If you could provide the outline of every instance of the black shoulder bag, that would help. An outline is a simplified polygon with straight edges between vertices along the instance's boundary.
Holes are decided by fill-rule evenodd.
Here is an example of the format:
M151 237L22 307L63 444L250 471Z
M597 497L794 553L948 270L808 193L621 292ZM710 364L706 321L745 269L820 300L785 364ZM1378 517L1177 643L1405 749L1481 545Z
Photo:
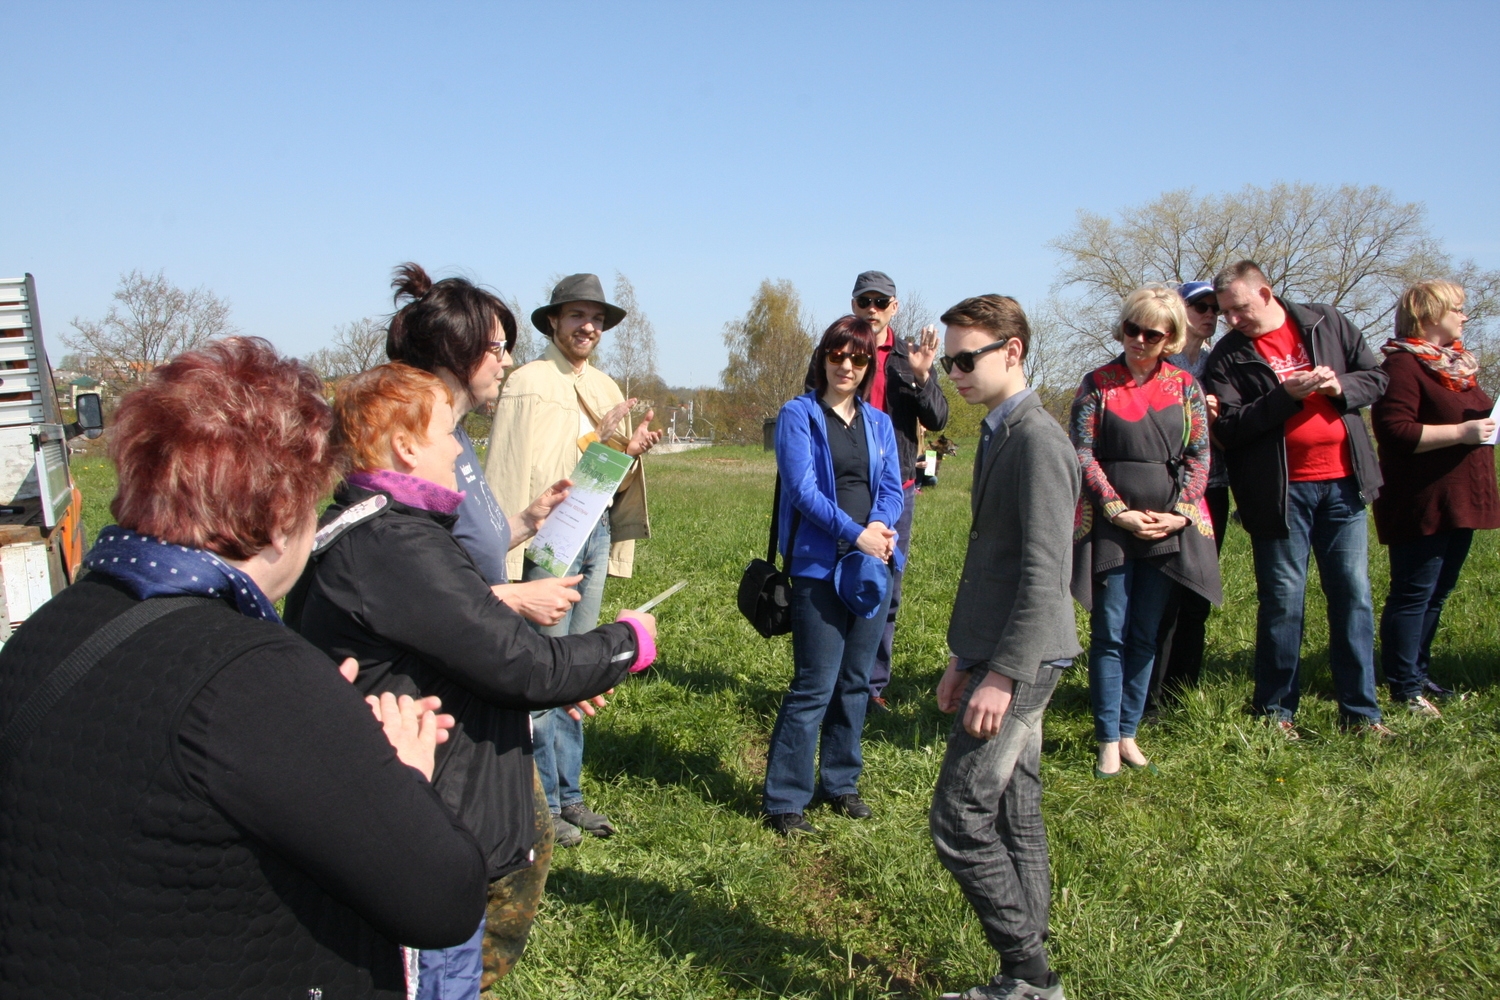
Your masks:
M760 635L767 638L788 633L791 629L790 586L790 573L776 568L781 480L778 470L773 498L767 559L753 559L742 574L737 600L739 610ZM801 516L795 505L790 540L794 547ZM790 560L786 558L785 565L789 571Z

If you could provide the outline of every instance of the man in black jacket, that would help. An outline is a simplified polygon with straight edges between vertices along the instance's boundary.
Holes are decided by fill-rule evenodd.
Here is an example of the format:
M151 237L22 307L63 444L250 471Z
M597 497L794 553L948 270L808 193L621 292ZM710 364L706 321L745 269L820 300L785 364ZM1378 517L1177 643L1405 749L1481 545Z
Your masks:
M881 271L866 271L857 277L852 295L851 311L871 325L877 344L877 366L867 401L891 417L895 433L905 500L901 518L895 526L902 554L909 554L915 487L915 464L923 428L940 432L948 422L948 404L932 369L939 342L935 325L923 328L920 342L909 344L896 336L890 325L900 306L893 280ZM901 573L895 573L886 626L869 679L872 706L882 710L889 708L883 694L891 676L891 657L896 618L901 599Z
M1367 563L1366 507L1378 494L1382 477L1360 410L1382 396L1387 380L1357 327L1330 305L1294 305L1275 297L1261 268L1247 260L1225 267L1215 278L1215 294L1231 331L1212 352L1204 375L1205 389L1219 410L1213 433L1222 447L1241 521L1252 540L1259 603L1253 708L1273 721L1288 739L1298 738L1293 721L1299 699L1299 667L1309 553L1316 555L1328 607L1331 667L1342 725L1389 736L1376 703L1373 656L1374 622Z

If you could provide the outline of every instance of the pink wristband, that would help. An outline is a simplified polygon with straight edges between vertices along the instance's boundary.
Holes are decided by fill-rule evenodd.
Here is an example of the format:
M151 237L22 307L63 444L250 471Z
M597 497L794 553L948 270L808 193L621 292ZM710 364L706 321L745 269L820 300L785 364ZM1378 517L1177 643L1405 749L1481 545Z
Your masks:
M641 672L651 666L656 657L657 650L653 639L642 623L636 619L620 616L615 621L625 623L631 627L635 634L638 646L636 661L629 669L629 673L634 674Z

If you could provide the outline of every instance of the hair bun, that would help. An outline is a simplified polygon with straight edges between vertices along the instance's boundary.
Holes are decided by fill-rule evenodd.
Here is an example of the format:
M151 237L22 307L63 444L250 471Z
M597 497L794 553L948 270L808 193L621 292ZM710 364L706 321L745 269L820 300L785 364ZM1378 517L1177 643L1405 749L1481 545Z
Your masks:
M399 303L403 297L416 300L426 295L433 286L432 280L421 266L413 262L406 262L395 269L392 281L395 301Z

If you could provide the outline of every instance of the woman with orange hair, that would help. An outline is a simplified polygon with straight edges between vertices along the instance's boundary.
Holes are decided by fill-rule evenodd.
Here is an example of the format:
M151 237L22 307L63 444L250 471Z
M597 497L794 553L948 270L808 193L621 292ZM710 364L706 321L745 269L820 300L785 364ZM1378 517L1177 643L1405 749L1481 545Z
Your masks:
M655 618L631 611L588 633L558 638L542 637L494 593L470 554L452 532L464 494L456 489L453 394L442 378L405 364L390 363L350 377L337 387L335 437L343 442L353 468L325 513L311 565L288 606L288 617L305 637L334 657L354 657L360 666L356 684L364 693L436 694L457 720L452 737L439 749L434 781L438 791L481 844L492 884L524 871L537 874L528 891L491 892L491 920L519 924L512 953L496 958L514 962L535 912L550 845L550 813L538 824L528 711L570 705L601 694L654 660ZM480 989L482 923L464 947L421 957L418 997L476 995Z
M111 508L119 525L104 529L85 560L89 574L42 606L0 651L0 953L0 993L7 995L178 995L403 997L406 989L397 941L441 948L466 940L484 909L484 859L474 838L454 821L429 783L440 729L429 700L383 696L377 712L387 735L330 659L281 624L274 605L299 576L313 543L317 502L337 477L338 457L328 438L333 418L315 374L258 339L228 338L170 361L122 400L109 445L120 483Z

